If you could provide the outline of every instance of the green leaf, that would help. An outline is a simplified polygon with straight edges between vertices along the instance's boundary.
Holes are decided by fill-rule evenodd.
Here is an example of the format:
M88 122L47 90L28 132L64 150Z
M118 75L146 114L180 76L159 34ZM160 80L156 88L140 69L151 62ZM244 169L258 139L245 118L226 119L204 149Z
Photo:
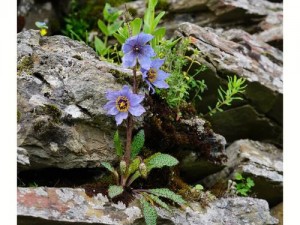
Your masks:
M101 31L107 36L109 36L108 28L107 27L102 20L99 19L98 22L98 26Z
M102 56L106 54L107 50L107 49L103 41L97 37L95 37L95 41L94 41L96 52L99 54L97 55L102 55Z
M101 162L101 165L111 172L114 172L115 171L113 167L112 167L110 163L106 162Z
M161 168L165 166L172 167L170 166L174 166L178 164L178 160L172 156L167 154L157 153L148 158L144 161L146 165L149 172L150 172L151 169L156 168Z
M140 158L135 158L131 163L129 166L128 172L128 176L132 174L138 170L139 166L141 161Z
M138 34L138 32L139 34L142 26L142 20L139 18L135 18L134 20L130 22L130 24L132 31L132 35L134 36Z
M131 146L131 158L135 158L139 153L143 146L144 146L145 138L144 130L140 130L135 136L133 139Z
M250 178L249 177L245 180L247 181L247 186L250 188L254 186L255 186L255 185L254 181Z
M159 188L155 189L149 189L148 191L153 194L161 197L167 198L175 202L180 205L186 204L186 202L181 196L166 188Z
M153 24L154 28L157 26L161 19L165 14L165 11L163 11L159 13L154 20L154 23Z
M121 21L117 21L115 22L111 25L110 25L106 28L108 28L108 33L109 35L113 35L120 27L122 24L122 22Z
M108 192L108 196L111 198L113 198L121 194L121 192L122 194L124 190L122 186L112 185L110 186L109 187Z
M114 33L113 36L117 39L120 44L126 43L125 42L126 38L123 36L117 33Z
M146 195L150 197L148 198L150 198L156 203L160 206L164 208L169 211L170 211L170 210L169 206L158 197L157 196L152 194L150 194Z
M235 173L234 178L235 176L235 180L243 180L244 179L242 175L239 173Z
M156 225L157 215L157 213L155 209L148 201L143 198L141 198L140 201L143 212L144 217L147 225Z
M114 146L116 150L116 153L120 158L123 154L123 149L121 141L119 135L118 130L117 130L114 135Z

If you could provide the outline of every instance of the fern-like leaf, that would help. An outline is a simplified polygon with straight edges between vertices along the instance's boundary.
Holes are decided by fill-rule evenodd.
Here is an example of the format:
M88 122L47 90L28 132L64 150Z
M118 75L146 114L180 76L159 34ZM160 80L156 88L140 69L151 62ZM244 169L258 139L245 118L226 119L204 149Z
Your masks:
M141 198L140 201L143 212L144 217L147 225L156 225L157 215L157 213L155 209L148 201L143 198Z
M148 195L150 199L151 199L160 206L164 208L169 211L170 211L170 209L168 205L164 202L157 196L152 194L150 194Z
M140 130L135 136L133 139L131 146L131 157L132 159L136 157L139 153L143 146L144 146L145 138L144 130Z
M149 189L149 192L155 195L162 197L167 198L175 202L180 205L182 205L186 203L186 202L181 196L166 188L159 188L157 189Z
M165 166L172 167L170 166L174 166L178 164L178 160L172 156L167 154L157 153L144 160L147 167L149 173L153 168L161 168Z
M121 192L122 194L124 190L122 186L112 185L110 187L109 185L108 194L110 198L113 198L121 194Z
M114 146L116 150L116 153L120 158L123 154L123 149L119 135L118 130L117 130L114 135Z

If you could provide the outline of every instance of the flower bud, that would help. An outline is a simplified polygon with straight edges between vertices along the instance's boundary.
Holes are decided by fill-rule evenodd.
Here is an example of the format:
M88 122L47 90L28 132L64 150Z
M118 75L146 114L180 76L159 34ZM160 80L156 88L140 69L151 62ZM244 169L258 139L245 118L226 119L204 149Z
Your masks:
M145 179L147 178L147 168L145 164L146 163L141 162L143 163L140 163L139 167L139 171L140 171L142 177Z
M126 162L123 160L121 160L120 163L120 168L121 174L125 174L127 166Z

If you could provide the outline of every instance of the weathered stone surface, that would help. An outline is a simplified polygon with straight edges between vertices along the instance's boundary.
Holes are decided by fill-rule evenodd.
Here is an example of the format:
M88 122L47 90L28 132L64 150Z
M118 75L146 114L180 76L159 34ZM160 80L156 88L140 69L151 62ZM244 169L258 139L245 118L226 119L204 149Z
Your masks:
M102 161L112 161L116 157L113 149L112 136L116 128L114 118L106 116L102 107L107 101L104 95L107 90L116 90L122 88L115 77L127 74L129 70L122 69L111 64L99 61L94 51L86 45L62 36L40 37L38 31L29 30L18 34L18 88L17 92L18 124L18 146L24 149L28 152L31 168L53 167L70 168L95 167Z
M265 199L272 205L280 203L283 197L283 158L282 151L273 145L250 140L238 140L225 149L228 156L228 160L225 167L222 171L207 177L201 181L205 186L210 187L222 180L233 179L235 172L239 172L243 174L250 177L254 180L255 184L252 192L259 198Z
M83 189L59 188L48 188L40 187L38 188L18 188L18 204L17 208L18 212L18 224L27 224L23 222L32 218L36 218L45 219L46 224L60 224L61 221L75 222L81 224L101 224L126 225L130 224L141 225L145 223L138 219L142 217L141 209L135 200L127 208L123 203L115 204L110 203L107 198L99 194L92 198L86 196ZM238 198L225 198L214 201L205 209L201 208L200 203L192 203L184 211L173 207L171 213L157 207L159 217L165 220L157 224L166 225L205 225L209 224L214 225L228 224L233 225L244 225L248 224L265 225L277 224L278 220L270 216L268 205L266 201L258 199L236 197Z
M283 202L279 204L272 208L270 212L272 213L270 214L279 220L279 221L278 225L283 225Z
M19 18L21 18L24 23L24 24L21 30L20 24L18 21L18 28L20 27L19 31L23 30L34 29L38 29L35 24L35 22L40 21L46 22L48 26L48 34L51 34L59 32L60 28L60 19L59 17L61 13L55 9L55 1L48 0L48 1L25 0L22 0L18 1L17 13Z
M240 77L246 78L247 82L247 88L244 95L245 101L233 105L237 110L230 108L230 110L215 114L210 120L215 131L222 134L230 142L242 138L249 138L259 140L266 140L282 146L282 113L283 109L282 100L282 87L283 83L282 74L282 52L275 48L258 40L254 37L246 32L241 30L233 29L227 31L217 30L210 28L203 28L190 23L184 23L179 26L178 35L189 36L193 44L200 52L197 59L200 63L207 66L206 76L202 76L210 89L202 94L203 100L196 104L198 109L201 113L205 114L208 105L212 106L216 104L217 100L217 89L220 84L224 86L225 80L227 75L235 74ZM252 132L243 132L247 128L241 126L247 117L247 124L256 123L257 120L263 120L262 127L255 125L255 130L266 129L266 134L261 137ZM227 124L237 129L232 134L233 129L222 129ZM235 116L243 108L243 114L238 117L230 117L234 112ZM242 108L238 107L245 103L249 105ZM228 115L232 121L228 123Z

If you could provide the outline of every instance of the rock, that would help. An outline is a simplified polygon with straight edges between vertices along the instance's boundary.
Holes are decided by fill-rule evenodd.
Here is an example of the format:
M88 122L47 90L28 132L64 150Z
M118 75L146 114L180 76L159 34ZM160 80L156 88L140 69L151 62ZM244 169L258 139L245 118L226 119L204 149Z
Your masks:
M226 162L226 166L222 171L207 177L200 182L207 187L211 187L222 180L225 181L229 179L233 179L235 173L240 172L245 177L250 177L254 180L255 184L252 192L259 198L267 200L272 206L281 202L283 197L283 158L282 151L273 145L271 144L263 143L245 139L247 140L240 140L235 142L225 149L228 156L228 161Z
M224 87L227 82L227 75L235 74L239 77L244 77L247 81L247 87L244 96L245 101L236 103L231 107L223 112L217 113L209 119L215 132L220 133L230 142L242 138L250 138L256 140L268 141L281 146L282 144L282 111L283 113L282 94L282 52L275 48L258 40L253 36L244 31L236 29L225 31L200 27L190 23L184 23L179 26L178 32L178 36L185 36L190 37L193 44L200 52L196 60L207 67L203 77L209 89L202 96L203 100L196 103L198 111L204 114L208 111L207 106L214 106L217 101L217 88L221 85ZM251 129L264 131L266 133L260 137ZM256 124L252 129L245 126L251 123ZM243 122L246 122L244 127ZM228 124L230 128L226 127Z
M114 204L108 201L107 197L100 194L91 198L86 195L84 189L60 188L53 188L40 187L36 188L18 188L17 198L18 203L17 208L18 224L26 224L26 222L38 221L47 221L49 225L58 224L63 221L68 222L88 224L105 224L124 225L132 224L139 225L144 224L141 219L142 215L141 210L137 201L132 202L127 208L123 203ZM258 199L237 197L235 198L225 198L219 199L213 202L205 209L201 208L199 203L192 203L184 211L173 207L171 212L156 207L160 220L159 224L170 225L172 224L177 225L181 224L188 225L208 225L206 224L217 225L221 224L240 225L252 224L259 225L265 225L278 224L278 220L270 216L268 205L266 201Z
M59 32L60 30L60 12L55 9L55 1L48 0L48 1L26 0L20 0L19 2L18 0L18 5L17 10L18 18L22 18L22 20L18 21L18 27L21 27L21 22L25 23L19 31L33 29L39 29L35 26L35 22L39 21L42 22L46 22L48 26L48 35L54 34Z
M279 221L278 225L283 225L283 202L279 204L272 208L270 212L272 213L270 214L279 220Z
M113 162L116 158L115 152L113 148L112 137L116 129L114 118L106 116L102 107L107 101L104 95L107 90L114 90L121 89L121 85L116 77L126 77L130 71L115 66L109 63L99 61L94 51L86 45L62 36L41 37L38 31L29 30L18 34L18 66L17 89L18 129L18 146L28 152L31 169L50 167L55 167L67 169L72 168L97 167L101 161Z

